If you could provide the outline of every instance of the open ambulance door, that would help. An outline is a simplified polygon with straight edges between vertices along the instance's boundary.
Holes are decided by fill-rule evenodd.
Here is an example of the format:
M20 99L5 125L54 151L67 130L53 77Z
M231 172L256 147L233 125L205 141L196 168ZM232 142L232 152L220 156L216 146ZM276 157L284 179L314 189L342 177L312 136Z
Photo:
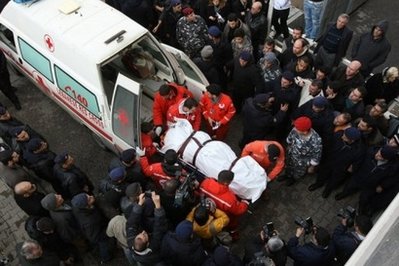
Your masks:
M176 60L178 64L176 67L182 71L184 75L185 80L185 84L188 88L194 95L194 96L198 101L202 95L206 90L206 86L208 86L209 82L201 71L189 57L183 52L171 46L165 44L161 44L169 53L173 55L174 59Z
M111 107L112 113L112 117L111 119L114 144L115 148L120 152L126 149L138 146L141 142L140 137L140 117L141 95L142 88L140 83L138 83L127 77L119 73L116 82Z

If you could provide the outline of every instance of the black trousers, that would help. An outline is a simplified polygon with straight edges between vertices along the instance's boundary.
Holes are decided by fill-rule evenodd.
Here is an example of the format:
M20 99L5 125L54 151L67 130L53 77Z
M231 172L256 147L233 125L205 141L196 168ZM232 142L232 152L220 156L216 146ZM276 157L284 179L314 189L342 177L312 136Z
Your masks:
M289 37L289 33L287 23L288 18L290 9L289 7L288 9L280 10L273 9L272 22L271 22L276 32L275 38L276 38L282 33L284 36L284 38L288 38Z

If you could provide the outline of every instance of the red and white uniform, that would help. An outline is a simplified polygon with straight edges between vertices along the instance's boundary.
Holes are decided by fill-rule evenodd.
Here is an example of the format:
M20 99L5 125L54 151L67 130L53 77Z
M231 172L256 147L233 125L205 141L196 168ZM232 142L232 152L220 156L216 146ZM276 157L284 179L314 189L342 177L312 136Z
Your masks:
M236 110L231 99L227 94L221 93L218 98L216 102L213 101L209 95L204 94L201 99L200 103L202 110L202 114L207 122L207 129L211 136L216 136L216 139L222 140L226 137L228 130L228 124L236 112ZM213 130L209 122L209 118L216 122L220 123L220 127L215 130Z
M194 112L190 113L184 112L183 109L184 101L187 99L182 99L181 101L176 104L172 105L169 109L167 113L167 120L168 124L172 124L176 122L176 119L185 119L189 121L195 131L199 131L201 124L201 109L198 105Z
M155 126L161 126L166 125L166 118L168 110L171 106L177 103L184 98L191 97L193 97L193 95L186 87L178 85L175 83L170 83L167 85L172 86L172 93L174 96L170 99L168 99L160 95L159 92L156 93L154 98L153 109L153 122Z

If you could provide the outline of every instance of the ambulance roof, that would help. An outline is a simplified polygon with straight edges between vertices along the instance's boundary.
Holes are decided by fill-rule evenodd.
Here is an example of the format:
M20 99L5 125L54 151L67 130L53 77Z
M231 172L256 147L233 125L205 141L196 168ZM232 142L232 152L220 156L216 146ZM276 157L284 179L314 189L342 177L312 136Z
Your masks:
M82 57L97 64L102 62L126 46L139 38L148 31L143 27L118 11L100 0L73 0L80 8L68 14L62 13L59 9L66 0L41 0L30 5L18 4L11 0L2 11L1 16L16 28L24 32L24 34L37 43L45 49L47 48L44 36L46 35L50 36L55 48L53 52L59 59L69 61L73 56L76 61L76 56ZM123 40L114 40L108 44L104 42L122 31L126 31L123 35Z

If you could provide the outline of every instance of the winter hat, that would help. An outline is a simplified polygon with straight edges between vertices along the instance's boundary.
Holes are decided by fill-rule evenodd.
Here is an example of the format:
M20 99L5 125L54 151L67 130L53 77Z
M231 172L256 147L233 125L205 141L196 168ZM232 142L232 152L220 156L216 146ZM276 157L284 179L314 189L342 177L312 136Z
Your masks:
M263 104L267 102L268 102L269 98L271 97L271 93L261 93L263 94L258 94L253 98L254 104Z
M133 148L125 150L124 150L121 155L121 157L120 157L123 162L128 163L132 162L136 157L136 153L135 149L131 149Z
M33 152L37 150L41 147L42 140L39 138L33 138L28 141L27 146L28 151Z
M285 71L284 73L283 71L282 77L287 80L291 82L295 81L294 80L294 74L290 71Z
M208 33L208 34L214 37L218 37L221 36L221 32L219 28L216 26L211 26L210 28L209 26Z
M187 16L193 13L195 11L193 9L189 7L185 7L182 11L182 14L185 16Z
M263 57L265 61L269 62L270 63L275 62L277 59L276 55L274 54L276 53L270 52L266 52Z
M325 97L321 96L318 96L313 99L313 105L318 108L325 108L328 103L328 101Z
M243 50L240 54L240 59L244 60L245 61L250 61L251 57L251 53L248 53L250 52L244 50L244 52Z
M213 257L215 264L219 266L230 265L231 262L230 255L227 249L223 246L217 246L214 251Z
M182 3L181 2L180 0L179 0L171 0L171 6L176 6Z
M9 160L10 161L12 157L13 151L9 150L5 150L1 152L0 153L0 162L4 162L2 163L7 164Z
M397 156L398 150L390 146L386 145L380 149L381 156L386 160L391 160L395 158Z
M24 129L25 131L25 126L17 126L19 127L15 127L9 130L9 134L12 136L18 136Z
M379 27L383 32L385 35L388 29L389 24L387 20L382 20L378 22L375 26Z
M355 127L351 127L346 129L345 129L344 133L347 138L353 141L356 141L360 139L361 135L361 133L359 129Z
M67 159L68 159L68 154L65 150L64 152L60 154L55 157L54 162L57 164L64 164Z
M4 115L7 111L7 110L4 106L0 106L0 115Z
M48 217L43 217L38 220L37 220L36 224L36 228L41 232L47 232L54 231L55 227L55 225L52 219Z
M206 87L207 91L211 94L214 95L218 95L216 96L220 95L221 91L222 93L222 90L220 86L216 84L210 84L210 85Z
M124 167L118 167L113 169L109 172L109 176L112 182L117 182L124 179L125 177L126 172Z
M49 211L55 210L56 208L56 197L55 193L49 193L41 200L41 204L43 208Z
M298 130L303 132L306 131L310 130L312 126L312 121L307 117L303 116L298 118L294 121L294 127Z
M192 222L188 221L189 220L184 220L177 225L175 232L176 236L181 240L186 240L190 238L193 232L193 226Z
M78 194L73 197L71 202L73 207L82 208L84 208L88 206L88 198L86 193L82 193Z
M204 60L208 60L212 58L213 54L213 50L212 46L208 45L207 45L203 47L200 53L201 54L201 58Z
M142 190L141 191L141 187L140 183L136 182L133 183L128 185L125 191L126 196L129 197L138 197L140 194Z

